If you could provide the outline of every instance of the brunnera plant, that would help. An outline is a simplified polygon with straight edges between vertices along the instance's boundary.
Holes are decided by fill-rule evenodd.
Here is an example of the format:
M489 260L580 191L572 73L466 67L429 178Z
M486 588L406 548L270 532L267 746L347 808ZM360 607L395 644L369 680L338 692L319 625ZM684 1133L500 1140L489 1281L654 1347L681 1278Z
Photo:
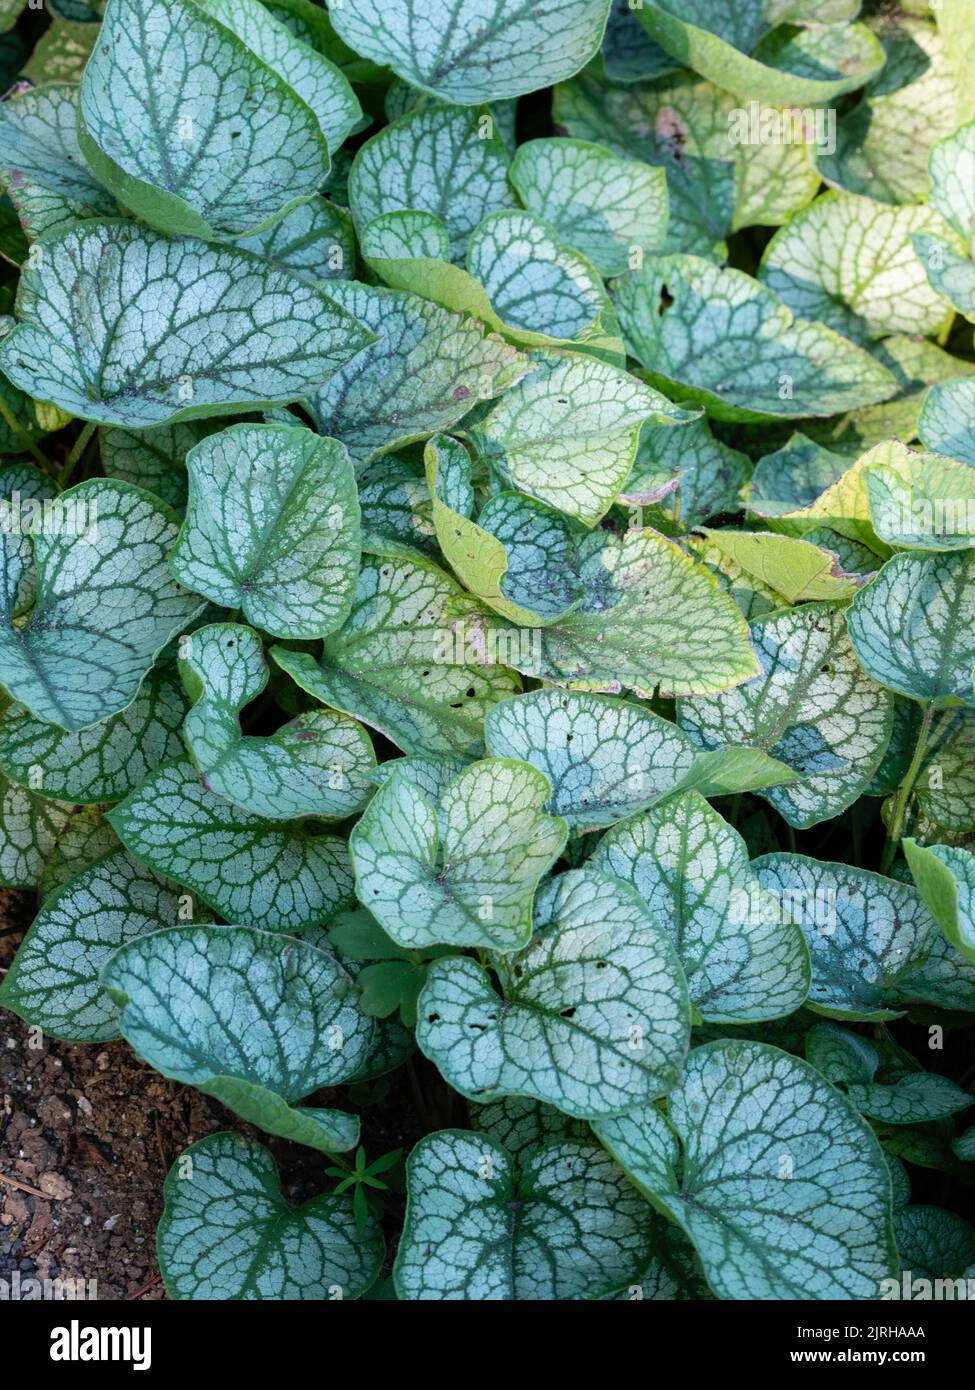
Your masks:
M173 1299L878 1299L909 1275L975 1279L973 1210L975 1023L975 16L966 0L740 0L422 0L50 0L42 15L14 0L1 6L0 201L0 555L0 884L37 894L37 914L2 979L0 1003L49 1037L94 1045L121 1038L161 1074L211 1095L239 1128L206 1136L179 1157L167 1179L157 1255ZM291 1206L265 1137L313 1151L320 1195Z

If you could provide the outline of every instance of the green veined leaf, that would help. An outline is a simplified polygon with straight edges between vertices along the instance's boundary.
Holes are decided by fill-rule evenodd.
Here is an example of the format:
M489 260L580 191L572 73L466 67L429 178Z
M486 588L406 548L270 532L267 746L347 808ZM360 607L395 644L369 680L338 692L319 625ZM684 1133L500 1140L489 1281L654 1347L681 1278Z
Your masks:
M921 206L891 207L866 197L830 191L799 212L774 235L763 255L759 272L762 279L798 317L821 322L865 347L872 339L891 333L933 334L941 327L949 308L944 298L932 289L910 237L920 231L950 237L951 231L938 212Z
M884 1067L880 1049L868 1039L831 1024L819 1024L810 1029L805 1042L806 1058L846 1095L851 1104L864 1116L887 1125L923 1124L946 1118L975 1104L975 1098L947 1077L920 1071L900 1071Z
M886 53L886 65L867 85L858 103L832 120L816 150L816 165L827 183L890 204L919 202L928 194L928 158L934 142L954 131L962 118L960 97L965 83L957 84L952 69L953 53L927 18L904 13L903 5L894 10L873 9L866 21Z
M824 604L809 604L761 617L751 626L762 674L711 699L690 698L680 701L678 721L699 745L712 748L724 744L752 744L795 770L800 780L758 792L792 825L802 829L838 815L866 789L887 748L892 730L893 701L890 695L861 670L841 612Z
M967 958L975 963L975 856L966 850L945 845L924 846L911 837L903 841L904 851L914 879L925 902L947 939Z
M832 451L798 431L792 434L784 446L759 458L753 470L747 504L749 511L767 518L775 518L808 508L850 469L850 459L844 454Z
M399 211L420 211L437 218L448 231L449 259L462 261L469 235L487 214L516 205L507 178L508 156L488 107L465 108L423 101L364 144L356 155L349 177L349 203L360 231L381 215Z
M932 146L929 164L931 188L928 198L929 204L947 220L958 234L969 251L975 250L975 122L970 122Z
M181 514L185 509L188 487L185 465L186 454L204 436L207 426L194 422L133 430L118 426L105 428L98 432L102 465L105 474L153 493Z
M320 429L343 441L356 461L365 461L383 451L446 429L466 415L477 402L498 394L520 380L529 364L518 352L493 335L484 336L480 324L448 312L412 294L346 282L330 282L329 295L352 316L366 324L376 335L375 342L315 393L310 402Z
M741 492L749 472L748 457L714 437L705 418L689 421L678 429L652 423L642 426L633 467L619 499L629 506L645 506L658 500L660 489L672 479L675 483L673 513L687 526L700 523L717 514L739 509ZM661 505L670 506L669 500Z
M334 7L330 17L339 35L358 53L387 66L412 85L454 104L471 105L513 97L548 86L577 72L597 52L606 23L609 0L558 0L554 6L535 0L458 0L433 0L421 14L408 4L390 15L379 0L365 0L353 7Z
M226 608L239 608L248 620L274 636L289 638L319 638L341 626L351 608L360 557L359 510L353 469L344 445L335 440L323 439L301 426L240 424L204 439L188 453L189 495L187 514L169 563L179 583Z
M271 820L292 820L307 816L341 820L362 810L371 790L369 775L375 765L375 755L366 730L346 716L322 709L305 712L268 737L241 736L240 711L263 692L269 673L259 637L252 629L233 624L214 624L195 631L185 643L179 666L188 692L194 703L182 729L187 748L196 763L205 787L247 812Z
M922 408L918 425L918 433L927 448L937 453L948 455L975 467L975 380L963 378L934 385L928 392Z
M932 289L971 322L975 322L975 261L959 253L944 236L917 234L912 239L914 248L925 270Z
M958 1213L931 1205L912 1204L895 1213L894 1230L901 1262L902 1278L892 1282L898 1291L903 1289L906 1277L913 1298L924 1297L922 1280L949 1280L961 1283L966 1292L970 1289L975 1267L975 1228ZM954 1293L946 1296L965 1296Z
M463 956L433 962L418 1004L417 1043L455 1089L478 1103L506 1095L524 1095L555 1105L571 1117L588 1118L616 1114L667 1093L679 1077L688 1042L690 1013L686 982L674 948L636 893L627 885L601 874L571 871L548 883L536 901L536 935L524 950L495 961L503 995L499 995L478 962Z
M556 1141L517 1157L487 1135L447 1129L425 1137L414 1147L407 1164L407 1214L393 1272L397 1296L409 1300L527 1301L596 1299L630 1284L649 1256L651 1223L648 1209L616 1166L592 1142Z
M117 215L118 209L114 200L90 173L79 148L77 134L78 104L76 87L65 84L52 84L42 88L23 91L10 96L0 108L0 181L12 198L28 237L33 240L82 219Z
M461 630L482 650L537 678L618 693L622 686L650 699L659 685L661 695L720 691L754 675L757 666L742 615L729 595L720 592L713 574L695 564L678 546L652 530L627 530L621 537L600 528L578 539L571 571L582 588L581 603L547 626L530 629L486 627L477 615L465 620Z
M802 29L772 28L775 20L768 15L762 0L748 0L731 8L714 0L691 0L678 6L674 0L646 0L635 13L655 41L682 63L743 99L755 99L799 106L828 102L863 85L883 67L884 53L873 34L864 25L827 25Z
M333 956L301 941L237 926L179 926L128 942L114 953L101 972L102 985L121 1010L119 1030L135 1051L159 1072L210 1095L265 1131L328 1152L352 1148L358 1140L359 1117L339 1111L295 1105L297 1101L324 1086L335 1085L355 1075L367 1055L375 1025L359 1010L355 982Z
M528 210L551 224L566 243L582 253L605 276L617 275L630 268L634 248L639 253L660 251L665 243L669 209L665 171L630 159L622 159L597 143L563 138L531 139L520 146L511 167L511 181Z
M257 0L195 0L199 7L240 39L243 44L301 98L314 114L329 151L337 150L348 136L363 123L362 111L349 81L339 68L293 32ZM231 146L232 153L239 153Z
M712 1300L714 1296L705 1280L700 1262L692 1245L680 1228L658 1217L653 1224L653 1257L634 1284L617 1296L617 1301L693 1301Z
M680 64L656 44L638 20L628 0L612 0L609 17L600 55L607 78L615 83L647 82L677 70Z
M41 35L28 61L22 64L23 75L36 85L65 81L76 83L80 81L85 67L98 36L99 25L52 16L52 23Z
M59 833L57 840L48 856L37 886L38 901L43 904L47 898L107 854L118 848L120 842L98 806L77 806Z
M820 182L803 143L732 143L728 134L741 109L733 95L684 71L649 84L629 88L600 82L591 71L555 88L552 116L573 137L598 143L625 157L662 167L666 170L670 207L667 249L722 259L725 238L733 231L752 224L777 226L814 197ZM791 111L771 107L773 119L789 130L793 125Z
M862 580L860 576L843 571L838 554L804 540L770 533L715 529L705 529L704 534L716 549L736 562L742 569L779 594L790 604L819 600L841 601L855 595Z
M464 445L448 436L436 435L427 442L424 458L432 505L433 526L443 555L466 589L508 619L525 627L554 621L582 599L581 585L573 572L573 533L564 514L530 497L507 491L495 493L484 506L476 522L470 517L474 501L470 457Z
M667 1117L649 1105L619 1119L598 1122L599 1137L662 1212L680 1225L693 1242L713 1291L721 1298L755 1300L877 1299L881 1280L898 1268L890 1215L891 1185L884 1157L868 1126L812 1066L769 1045L724 1039L695 1049L689 1056L682 1084L669 1098Z
M361 518L363 549L372 553L437 561L440 557L432 515L431 497L422 469L407 459L385 454L360 468L357 479Z
M975 1161L975 1126L971 1126L963 1134L953 1141L953 1149L956 1155L964 1161Z
M551 226L528 212L503 210L486 216L470 237L467 253L467 272L483 287L495 315L516 340L534 340L541 334L554 341L575 342L616 358L620 354L619 335L611 302L596 270L586 258L561 241Z
M464 597L455 582L427 561L394 557L365 557L351 613L344 627L326 639L320 663L306 654L272 647L271 655L300 687L317 699L378 729L407 752L447 753L474 757L483 745L483 719L488 707L516 690L517 678L499 666L486 666L476 646L470 649L462 634L451 629L449 609Z
M777 897L782 907L803 929L812 962L812 980L807 1007L828 1017L876 1022L899 1016L888 997L888 990L904 975L923 964L937 935L935 925L918 892L907 885L849 865L823 862L796 854L772 853L755 860L753 866L763 888Z
M864 669L887 687L923 702L975 704L972 692L972 673L975 668L975 556L967 551L925 556L897 555L887 562L869 585L855 598L848 615L850 636Z
M506 1149L517 1160L537 1146L557 1140L591 1141L591 1131L587 1122L571 1118L553 1107L526 1097L508 1096L482 1105L472 1104L468 1107L471 1127L476 1132L484 1135Z
M915 452L895 440L871 450L864 474L873 531L887 544L916 550L945 551L967 549L975 546L975 467L933 454Z
M632 467L640 425L649 419L680 422L688 414L634 378L586 355L555 352L531 354L532 369L474 426L469 435L477 451L514 486L590 526L600 519L616 499Z
M594 869L629 883L645 902L652 916L669 932L685 970L691 1002L707 1022L733 1023L783 1017L799 1009L807 997L810 981L809 960L802 933L787 909L764 891L750 868L746 843L696 791L688 791L606 832L590 861Z
M347 278L355 264L355 242L351 215L320 196L308 202L303 203L267 229L237 240L238 247L260 256L280 269L290 272L307 283L318 285L330 280Z
M181 919L209 920L210 914L194 903L191 896L130 857L122 848L116 848L47 896L0 987L0 1003L46 1033L73 1042L105 1042L119 1037L119 1009L104 991L98 978L102 967L117 948L131 940L175 926Z
M22 272L17 302L18 324L0 345L0 368L17 385L39 400L51 401L75 415L107 424L142 427L228 413L299 399L373 340L373 334L320 292L248 253L189 240L172 240L129 222L81 225L45 239L43 258Z
M321 1300L357 1298L374 1283L382 1264L385 1242L372 1216L360 1228L347 1198L318 1195L295 1209L282 1198L278 1168L270 1152L261 1145L232 1133L213 1134L186 1149L170 1170L164 1189L165 1206L158 1230L157 1242L160 1268L169 1298L181 1300Z
M109 0L100 38L86 66L80 93L80 139L82 152L99 180L126 206L162 231L210 239L244 234L265 225L317 191L329 172L329 148L317 117L301 97L246 44L190 0ZM276 23L265 15L267 28Z
M603 827L641 812L680 790L694 786L709 796L747 790L796 776L758 750L727 748L702 754L681 729L642 706L609 696L557 689L539 689L493 706L485 721L485 739L492 756L517 758L531 763L543 773L553 789L546 808L580 830Z
M616 304L629 350L648 368L650 382L686 401L705 406L713 418L761 422L767 419L825 416L887 399L896 390L893 375L862 350L822 324L794 318L789 308L769 289L736 269L720 270L696 256L669 256L656 259L641 272L620 279Z
M180 730L188 705L176 681L157 672L150 673L132 703L115 716L75 733L66 733L60 728L35 717L24 705L10 705L0 717L0 768L14 781L62 801L82 804L109 803L120 800L159 764L182 753Z
M532 766L513 759L490 758L473 764L447 785L438 804L425 795L408 776L396 775L376 794L351 834L350 847L356 872L356 894L400 946L415 948L441 943L512 951L526 945L532 932L532 900L539 880L552 866L564 846L567 832L565 821L541 811L551 792L547 779Z
M314 835L295 825L275 826L261 817L245 812L202 788L196 769L187 757L161 766L110 813L109 820L125 847L149 866L194 890L224 918L267 930L294 931L320 922L351 903L353 883L346 842L330 835Z
M134 487L110 480L92 479L60 495L49 522L31 533L38 578L36 603L28 625L16 628L12 623L17 592L17 565L6 572L5 623L0 630L0 677L9 693L39 718L74 733L108 718L129 706L158 653L202 608L199 598L184 591L170 576L165 561L176 534L177 517L157 499Z
M34 890L71 814L70 806L46 799L25 787L16 785L0 772L0 887Z
M889 992L888 1003L898 1007L927 1006L935 1008L975 1013L975 965L951 944L941 932L934 931L930 952L923 963L912 968L897 980Z
M36 574L31 535L44 527L44 507L48 507L48 526L64 519L64 511L53 503L58 494L52 480L32 464L13 463L0 467L0 585L4 594L4 608L16 618L31 610L36 598Z

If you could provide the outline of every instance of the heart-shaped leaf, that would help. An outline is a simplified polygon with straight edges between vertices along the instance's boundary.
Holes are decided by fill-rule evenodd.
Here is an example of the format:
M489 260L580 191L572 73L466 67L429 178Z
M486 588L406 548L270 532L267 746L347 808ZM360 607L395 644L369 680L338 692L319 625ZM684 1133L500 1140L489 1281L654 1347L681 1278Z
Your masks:
M797 213L772 239L762 257L760 277L799 318L821 321L864 347L874 338L894 333L933 334L940 329L948 309L946 301L932 289L910 238L921 231L949 237L951 232L938 212L920 205L892 207L868 197L831 191Z
M269 222L317 191L329 172L329 148L317 117L301 97L243 41L191 0L109 0L101 36L86 66L80 96L81 148L98 179L134 212L165 232L210 238L243 234ZM280 28L266 13L258 27ZM250 0L241 0L240 13L251 10Z
M464 957L433 962L418 1004L417 1042L456 1090L479 1103L504 1095L530 1095L581 1119L616 1114L664 1094L677 1082L687 1045L690 1013L685 979L673 946L630 886L598 873L568 872L547 885L536 905L536 936L524 950L496 961L502 997L477 961Z
M117 215L118 209L114 199L91 174L79 149L77 133L78 113L77 88L69 84L52 84L11 95L0 110L0 180L10 196L30 241L77 221Z
M688 402L703 405L716 419L754 421L830 415L888 399L896 390L893 376L867 353L820 323L797 319L773 291L736 269L721 270L694 256L668 256L654 259L643 271L623 278L618 285L617 306L627 347L648 370L650 382Z
M354 473L344 446L335 440L321 438L299 425L235 425L200 442L188 453L189 499L186 518L169 562L175 577L186 587L227 608L239 608L247 619L276 637L317 638L337 629L347 617L354 593L360 556L359 512Z
M170 1170L164 1189L165 1206L157 1236L160 1269L170 1298L181 1300L328 1300L357 1298L373 1284L383 1263L384 1241L372 1217L360 1228L348 1199L329 1195L316 1196L295 1209L282 1196L278 1168L270 1152L260 1144L231 1133L213 1134L186 1149Z
M975 249L975 154L975 122L970 122L932 146L929 164L931 188L928 198L929 204L947 220L969 249Z
M967 463L908 449L896 440L872 449L864 473L872 525L878 536L887 544L912 549L933 551L975 548L975 469Z
M81 872L46 898L0 988L0 1003L46 1033L75 1042L101 1042L119 1038L119 1010L102 988L99 977L101 969L116 949L130 940L175 926L179 921L209 920L209 913L195 904L192 897L117 848Z
M187 885L226 919L269 930L296 930L319 923L352 902L352 873L345 842L331 835L314 834L294 825L274 825L203 789L193 762L186 757L161 766L108 815L121 841L135 856L169 878Z
M907 554L894 556L852 603L848 618L850 635L863 668L885 686L920 701L938 705L962 703L973 705L972 673L975 668L975 555L967 551L919 557Z
M8 565L3 599L4 622L0 629L0 678L8 691L40 719L75 733L124 710L136 697L143 680L163 646L201 611L202 602L175 583L165 563L179 524L176 515L150 494L114 480L92 479L62 494L52 508L53 523L31 532L37 572L37 596L29 622L23 626L13 624L18 588L19 564Z
M589 863L597 870L631 884L672 939L685 970L691 1002L707 1022L732 1023L784 1017L802 1006L810 989L810 966L801 931L781 904L764 891L752 871L745 842L697 792L689 791L606 832Z
M651 1223L648 1209L616 1166L591 1142L556 1141L517 1157L486 1135L447 1129L425 1137L414 1147L407 1165L408 1210L393 1272L398 1298L413 1300L571 1300L600 1298L631 1283L649 1255Z
M655 41L682 63L742 98L802 105L828 102L863 85L883 67L884 51L866 25L818 25L816 15L810 28L773 27L777 20L762 0L746 0L730 8L716 0L691 0L678 6L674 0L646 0L635 13Z
M591 527L616 500L634 461L640 424L651 418L678 422L688 414L631 376L592 357L561 352L540 352L530 355L533 368L471 430L470 437L477 450L514 487L537 498Z
M234 624L216 624L198 630L185 640L179 669L194 704L184 723L184 739L207 788L246 811L271 820L290 820L308 816L339 820L361 811L371 789L369 775L376 764L372 744L364 729L346 716L322 709L303 713L267 738L241 735L240 711L263 692L269 676L260 640L254 630Z
M350 281L329 283L329 296L376 335L376 342L314 394L310 403L321 430L344 442L355 460L364 462L379 453L454 425L478 403L513 386L530 365L518 352L493 335L483 336L482 326L407 292L374 288Z
M905 854L915 882L926 904L947 938L965 956L975 963L975 856L966 849L945 845L924 846L911 837L903 841Z
M572 566L564 574L582 587L581 603L545 627L526 630L485 628L477 613L466 619L464 628L482 650L505 651L504 659L517 669L546 680L615 692L625 687L649 699L659 685L662 695L722 690L754 675L757 666L742 615L730 596L720 592L713 574L694 564L685 551L653 530L628 530L621 536L600 528L578 540Z
M935 924L917 891L908 885L850 865L825 862L792 853L772 853L755 860L753 866L762 887L777 898L782 910L803 928L813 970L807 1007L829 1017L862 1021L878 1021L899 1016L886 995L895 981L924 963L937 936Z
M511 168L511 181L528 210L548 222L569 245L582 253L604 276L618 275L631 267L633 253L661 251L666 237L669 208L665 170L615 156L610 150L588 141L563 138L533 139L520 145Z
M790 824L802 829L839 814L863 792L880 763L891 737L894 701L860 668L841 612L817 602L757 619L751 630L761 668L760 676L710 699L681 700L678 722L704 748L730 743L754 745L796 770L800 780L760 792Z
M257 0L195 0L199 7L238 37L247 48L290 87L313 112L330 151L338 150L348 135L364 124L362 112L349 80L340 69L327 59L306 36L297 34L294 27Z
M936 453L948 455L975 467L975 379L961 378L933 386L927 393L918 423L918 433L926 447Z
M539 0L431 0L420 14L410 3L390 15L379 0L364 0L353 8L336 7L330 17L339 36L357 52L387 66L411 84L457 105L471 105L518 96L564 79L580 69L598 50L606 22L609 0L557 0L554 7Z
M464 108L433 102L422 102L360 147L349 175L349 201L358 227L363 230L375 219L389 213L417 211L435 216L448 232L448 259L462 261L469 236L486 215L516 203L507 180L508 156L491 114L487 107Z
M728 134L741 126L741 105L730 93L683 70L663 80L628 87L601 80L591 71L555 88L553 120L572 137L602 144L621 156L665 168L671 209L666 249L723 259L726 237L734 230L754 224L777 226L813 198L820 183L803 144L780 141L732 142ZM767 111L774 128L792 130L793 114L789 107L768 107L763 100L759 118Z
M392 557L365 557L350 615L344 627L325 640L321 662L316 663L309 655L275 647L270 654L300 687L317 699L376 728L408 752L448 753L474 757L483 745L483 718L489 707L515 690L516 679L500 666L484 665L478 646L469 647L463 632L454 631L450 622L450 607L462 600L462 590L430 562Z
M548 224L527 212L504 210L487 216L471 235L467 255L468 272L486 292L494 313L516 338L526 334L528 342L540 333L551 340L582 343L592 350L619 356L618 330L612 305L596 270L585 257L562 242Z
M374 1024L360 1011L355 983L335 957L303 941L238 926L179 926L131 940L116 951L101 972L101 983L121 1010L119 1030L135 1051L161 1073L210 1095L265 1131L327 1152L352 1148L358 1140L359 1118L346 1112L295 1105L300 1098L353 1077L363 1063L373 1038Z
M695 1049L689 1056L682 1084L669 1098L667 1117L651 1105L596 1126L600 1138L661 1211L680 1225L694 1243L710 1286L720 1298L748 1300L877 1299L881 1280L897 1271L897 1258L891 1228L891 1182L882 1152L867 1125L812 1066L773 1047L748 1041L720 1040Z
M244 251L167 238L130 222L84 223L44 239L44 255L22 271L17 301L18 325L0 344L0 369L28 394L85 418L108 424L144 427L179 420L225 414L299 399L374 340L372 333L314 287Z
M546 807L578 829L601 828L639 813L681 789L698 786L707 796L748 790L796 775L757 750L727 748L703 754L680 728L638 704L608 696L557 689L539 689L493 706L485 721L485 737L489 752L496 757L517 758L530 763L545 775L553 790Z
M561 852L568 832L564 821L541 811L551 792L547 779L529 764L502 758L489 758L472 765L448 783L437 805L408 775L396 774L375 796L351 834L350 846L356 871L357 895L397 943L410 949L436 944L491 947L508 952L526 945L531 933L532 903L537 884Z
M0 717L0 768L14 781L59 800L84 804L117 802L129 792L155 767L183 752L180 731L188 705L176 680L152 671L129 707L104 721L75 733L65 733L61 728L33 716L24 705L10 705Z

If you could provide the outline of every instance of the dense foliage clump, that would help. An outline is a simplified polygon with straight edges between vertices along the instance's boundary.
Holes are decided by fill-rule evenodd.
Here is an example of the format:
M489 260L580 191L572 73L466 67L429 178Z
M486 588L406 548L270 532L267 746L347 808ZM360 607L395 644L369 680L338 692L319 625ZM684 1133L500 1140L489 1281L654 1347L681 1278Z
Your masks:
M0 987L0 1002L46 1036L94 1045L121 1037L162 1074L211 1095L244 1130L211 1134L179 1156L167 1180L157 1252L169 1296L180 1299L882 1299L934 1280L975 1280L972 1192L975 986L975 14L968 0L640 0L335 0L50 0L45 11L0 2L0 243L5 329L0 346L0 582L0 884L37 893L38 913ZM291 1208L263 1134L316 1151L318 1196Z

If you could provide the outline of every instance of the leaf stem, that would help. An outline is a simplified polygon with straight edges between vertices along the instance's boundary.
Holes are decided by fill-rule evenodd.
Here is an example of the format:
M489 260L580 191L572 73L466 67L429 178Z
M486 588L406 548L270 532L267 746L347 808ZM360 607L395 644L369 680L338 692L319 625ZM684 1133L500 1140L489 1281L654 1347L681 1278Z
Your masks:
M66 487L77 463L82 456L97 427L96 421L88 421L85 425L74 444L63 467L57 477L57 482L62 489Z
M50 471L50 463L28 432L19 422L2 396L0 394L0 417L18 438L37 463L46 471Z
M929 703L926 708L918 736L912 760L895 796L880 866L880 873L887 874L895 858L904 827L909 799L921 767L928 742L935 710L934 703Z

